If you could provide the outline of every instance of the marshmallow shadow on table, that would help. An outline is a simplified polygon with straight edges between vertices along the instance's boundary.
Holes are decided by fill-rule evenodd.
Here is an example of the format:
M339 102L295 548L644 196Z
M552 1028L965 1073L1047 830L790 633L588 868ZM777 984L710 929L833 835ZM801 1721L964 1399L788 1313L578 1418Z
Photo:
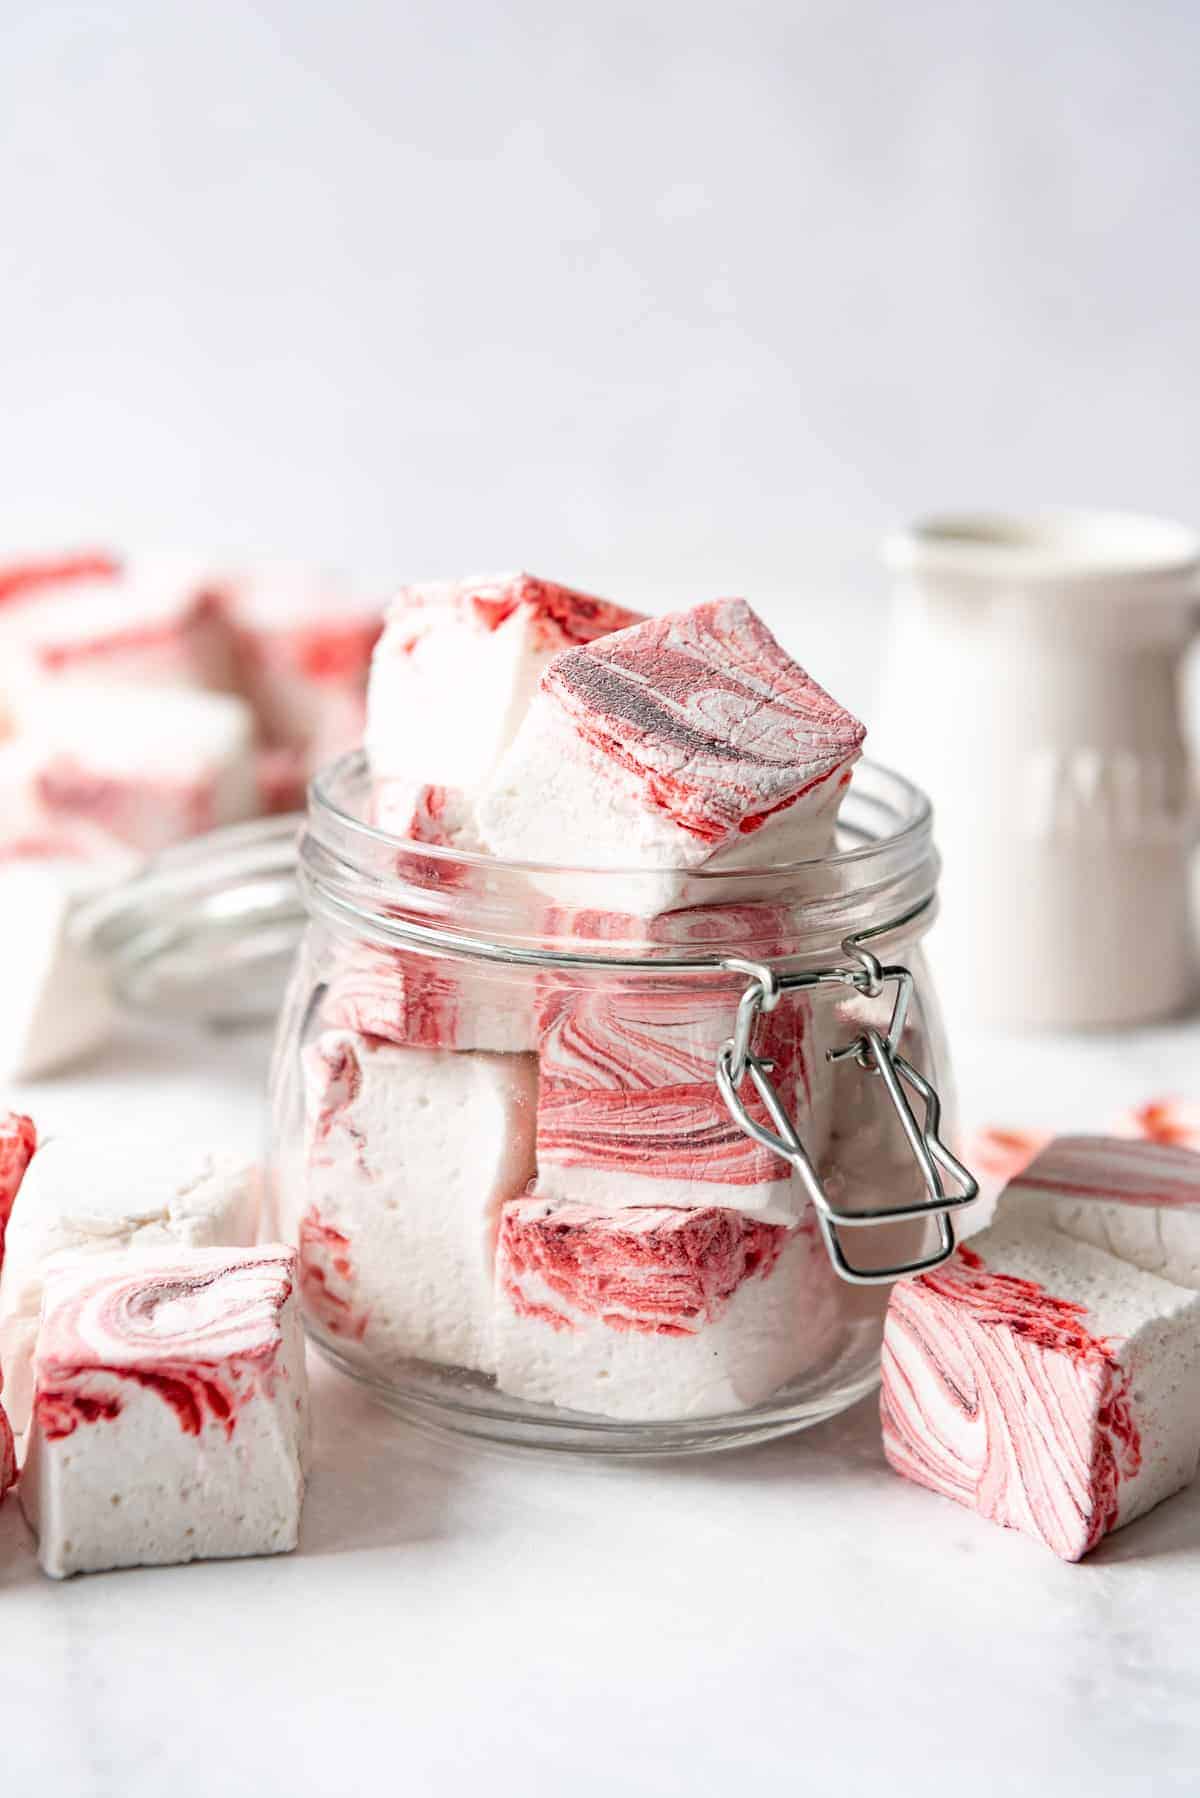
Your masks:
M395 1416L390 1416L367 1391L354 1385L310 1350L308 1358L313 1436L313 1458L296 1554L301 1557L338 1554L432 1540L454 1533L452 1490L473 1459L471 1445L427 1436Z

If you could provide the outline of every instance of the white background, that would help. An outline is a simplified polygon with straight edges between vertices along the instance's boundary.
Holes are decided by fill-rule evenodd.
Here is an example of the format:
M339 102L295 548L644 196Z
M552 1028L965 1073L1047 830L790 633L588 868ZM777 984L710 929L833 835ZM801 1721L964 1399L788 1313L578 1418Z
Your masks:
M135 0L125 6L0 3L0 544L111 536L321 558L381 579L518 564L656 605L743 590L774 618L795 611L789 644L854 705L869 699L870 663L859 659L882 585L873 546L886 525L918 509L956 504L1104 503L1195 515L1198 405L1196 197L1200 9L1175 4L788 0L450 4Z
M0 2L0 547L108 537L342 562L373 580L518 564L655 606L741 590L789 626L788 643L852 705L868 710L882 585L873 548L889 523L927 507L1110 503L1196 517L1199 9L1177 1L922 0L409 4L148 0L120 7ZM885 1474L869 1404L807 1441L659 1474L531 1468L417 1442L322 1380L317 1471L296 1559L96 1577L60 1590L39 1579L15 1504L0 1515L0 1784L70 1798L209 1798L213 1791L650 1794L960 1792L1156 1793L1196 1788L1196 1488L1074 1569ZM1168 1032L1123 1043L960 1048L960 1076L972 1116L1093 1126L1195 1066L1194 1039ZM259 1062L235 1042L158 1053L132 1042L101 1084L51 1083L36 1096L50 1130L113 1115L257 1131Z

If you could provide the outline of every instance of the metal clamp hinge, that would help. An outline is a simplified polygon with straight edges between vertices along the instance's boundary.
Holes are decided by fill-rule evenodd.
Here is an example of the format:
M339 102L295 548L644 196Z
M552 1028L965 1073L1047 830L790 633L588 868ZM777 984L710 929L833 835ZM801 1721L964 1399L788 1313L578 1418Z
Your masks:
M956 1242L951 1213L978 1198L979 1184L941 1139L941 1101L933 1085L899 1053L913 992L913 974L901 965L884 966L853 937L842 946L857 966L781 976L765 964L729 958L723 964L728 970L747 974L751 979L739 1002L734 1034L718 1051L716 1076L719 1090L733 1120L746 1135L786 1160L797 1173L813 1205L832 1264L841 1278L857 1285L885 1284L941 1265L954 1251ZM828 1053L831 1062L854 1061L868 1075L879 1075L921 1174L926 1197L913 1202L845 1211L831 1200L771 1077L774 1063L753 1054L752 1045L759 1015L774 1010L786 992L832 986L852 989L868 997L878 998L892 982L897 991L887 1033L867 1026L851 1043ZM868 1269L852 1264L843 1248L838 1231L915 1219L933 1219L937 1236L936 1247L922 1256L892 1266ZM747 1076L760 1097L773 1128L751 1117L740 1094ZM960 1190L948 1193L943 1176L947 1174ZM919 1120L909 1094L921 1101L922 1114Z

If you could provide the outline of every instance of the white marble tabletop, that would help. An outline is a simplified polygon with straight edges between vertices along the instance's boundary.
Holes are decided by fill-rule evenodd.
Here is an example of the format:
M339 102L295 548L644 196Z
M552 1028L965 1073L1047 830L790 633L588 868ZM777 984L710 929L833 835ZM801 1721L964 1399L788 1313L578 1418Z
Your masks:
M0 1506L0 1793L79 1798L241 1798L242 1793L351 1794L379 1788L410 1794L656 1794L940 1792L1158 1795L1196 1791L1200 1775L1200 1485L1104 1543L1085 1565L1065 1566L1038 1547L892 1477L882 1460L872 1402L799 1438L688 1463L617 1468L527 1459L414 1433L315 1364L316 1464L298 1553L294 1557L117 1573L55 1584L40 1576L17 1504ZM251 1146L260 1132L264 1042L251 1036L216 1039L128 1028L102 1067L22 1093L45 1127L169 1128ZM1200 1025L1116 1038L956 1043L965 1115L981 1121L1099 1125L1128 1103L1185 1085L1200 1072Z

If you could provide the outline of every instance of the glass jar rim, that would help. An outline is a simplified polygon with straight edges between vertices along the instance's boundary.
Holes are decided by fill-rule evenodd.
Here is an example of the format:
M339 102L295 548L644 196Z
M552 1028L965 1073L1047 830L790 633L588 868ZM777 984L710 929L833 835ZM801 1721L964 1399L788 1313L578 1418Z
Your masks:
M907 928L909 937L922 933L930 918L940 864L932 840L932 808L926 795L907 778L867 759L857 765L839 817L839 842L828 855L760 867L694 872L681 877L682 896L665 907L660 900L665 869L563 866L502 860L489 854L403 839L368 822L369 774L363 751L354 751L328 766L310 782L308 814L299 849L300 880L309 911L343 933L358 931L382 944L526 963L619 966L628 962L714 966L734 951L764 959L825 958L853 935Z
M340 770L365 775L360 754L331 765L310 783L308 813L267 818L215 831L157 855L138 874L82 904L73 918L74 940L103 966L115 993L128 1008L218 1025L263 1022L273 1016L307 917L323 915L347 932L463 952L470 937L492 945L497 961L602 966L623 949L635 962L695 967L739 951L773 961L778 946L754 923L773 918L781 893L797 923L788 955L808 963L837 957L852 933L917 935L931 919L938 872L929 800L910 780L869 761L859 763L843 813L844 846L822 858L762 870L696 875L689 937L671 942L636 924L623 940L612 929L604 897L629 871L566 869L580 902L555 941L520 866L390 836L353 815L329 791ZM469 876L490 873L481 893ZM400 857L410 878L395 874ZM598 920L590 935L580 920Z
M309 781L307 827L329 820L339 833L346 833L341 848L360 836L364 842L382 843L440 863L480 868L500 868L525 876L564 874L601 882L662 875L663 867L558 863L502 859L487 851L471 851L399 837L367 821L341 803L334 789L338 781L367 779L366 753L359 748L327 764ZM861 797L864 775L870 784L886 782L891 797L870 793L870 802L874 807L892 806L897 821L895 829L850 847L799 860L728 869L696 869L690 878L727 887L747 881L776 879L805 868L867 864L882 851L911 847L915 855L926 853L932 840L933 807L926 793L908 778L868 757L855 766L849 798Z

